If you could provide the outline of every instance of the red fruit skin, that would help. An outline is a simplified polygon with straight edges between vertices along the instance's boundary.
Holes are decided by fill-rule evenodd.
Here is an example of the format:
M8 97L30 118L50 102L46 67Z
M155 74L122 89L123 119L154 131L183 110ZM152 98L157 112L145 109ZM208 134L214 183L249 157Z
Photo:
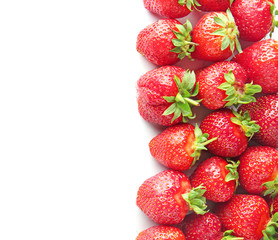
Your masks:
M208 12L213 11L217 12L218 11L223 11L225 12L230 6L230 0L198 0L198 2L201 6L196 7L199 9L199 10Z
M247 104L241 106L239 110L244 112L248 111L250 115L252 120L255 120L260 127L260 131L254 134L253 140L262 145L269 146L274 148L278 148L278 96L273 94L274 95L267 95L259 97L256 102Z
M166 96L174 96L178 93L178 89L174 80L174 74L182 80L185 70L179 67L173 66L164 66L157 69L152 70L141 76L137 83L137 97L138 109L141 116L146 120L153 123L165 126L169 126L173 125L182 121L182 117L178 118L172 122L173 114L168 115L164 116L163 113L171 104L166 101L163 97Z
M273 198L269 195L265 196L264 198L266 201L269 207L270 210L272 205L273 207L273 211L272 209L271 214L274 215L277 211L278 213L278 195L277 195L272 199Z
M245 240L260 240L263 235L262 232L265 228L270 219L269 214L269 209L267 204L265 200L259 196L255 195L238 194L233 196L230 200L224 203L217 203L215 207L215 213L219 218L222 224L222 231L233 230L233 235L239 237L244 237Z
M244 40L251 41L255 42L260 40L266 36L266 34L270 32L272 27L272 15L270 9L270 4L267 3L268 0L235 0L232 4L230 9L234 18L239 31L239 37ZM273 0L268 1L273 3Z
M149 228L139 233L139 234L136 239L137 240L186 240L186 239L184 235L181 230L175 227L169 226L153 226Z
M168 128L152 139L149 144L150 152L153 157L162 164L167 167L172 169L181 171L186 170L190 168L193 161L194 161L194 157L189 156L194 152L193 146L195 139L194 131L195 127L187 122L183 124L178 124L174 126Z
M221 44L224 37L222 36L210 35L216 30L222 28L221 26L217 25L214 21L214 17L217 16L216 12L209 12L202 17L195 26L192 31L192 42L199 44L195 47L195 51L191 53L192 58L204 60L209 61L222 61L230 57L232 53L229 47L222 51L221 48ZM221 12L226 16L228 15L224 12Z
M240 164L238 169L239 177L239 181L241 185L248 193L260 195L267 188L261 185L266 182L275 180L278 174L278 150L270 147L264 146L250 146L239 158Z
M137 195L136 203L139 208L151 219L156 222L160 224L168 225L177 224L181 222L184 218L189 209L188 205L181 195L190 191L191 187L189 180L184 173L172 170L166 170L157 174L143 182L143 183L139 188Z
M225 202L229 200L233 196L235 189L236 183L235 179L228 182L225 181L225 177L228 175L229 171L225 168L228 164L223 158L215 156L207 159L200 163L190 177L191 186L196 187L202 184L206 188L206 192L204 193L204 197L209 200L216 202Z
M273 39L264 40L255 43L248 48L244 49L242 53L236 55L232 60L238 63L246 70L248 81L261 86L262 88L262 93L278 93L278 41Z
M220 233L221 237L219 240L222 239L223 233L221 236L221 223L218 217L214 214L210 212L208 212L203 215L198 215L194 213L187 215L184 220L183 223L181 230L182 230L187 240L217 240Z
M179 18L187 16L187 15L192 12L187 8L186 4L184 5L183 6L178 3L178 0L143 0L143 1L145 8L152 12L164 17L173 18Z
M171 65L179 61L178 54L169 51L176 47L172 44L172 39L176 38L174 34L170 29L177 31L176 24L181 24L180 22L174 19L161 19L149 25L138 33L137 39L136 48L139 53L145 57L151 62L157 65Z
M247 147L248 142L248 138L246 137L242 127L238 125L231 122L230 118L235 116L230 109L221 109L211 113L205 117L201 123L200 128L203 132L209 134L209 139L216 137L218 138L206 146L210 152L217 156L224 157L236 157L243 153Z
M245 70L238 63L227 61L221 61L223 62L218 62L211 65L205 68L196 74L196 79L199 84L199 93L196 98L202 99L202 104L207 108L212 110L216 110L224 107L227 102L223 100L227 97L227 96L224 90L218 89L219 86L226 81L224 77L224 74L229 72L229 70L232 70L235 77L235 82L234 86L238 89L244 89L244 85L247 80L247 76Z

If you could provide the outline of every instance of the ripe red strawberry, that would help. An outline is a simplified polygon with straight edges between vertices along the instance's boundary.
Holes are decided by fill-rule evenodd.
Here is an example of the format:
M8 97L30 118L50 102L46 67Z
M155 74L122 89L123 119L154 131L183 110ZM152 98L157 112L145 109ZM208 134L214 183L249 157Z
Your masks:
M192 189L188 177L184 173L172 170L165 170L144 181L144 182L139 188L137 195L137 205L149 218L158 223L167 225L180 223L184 218L188 210L193 210L199 214L204 214L206 206L205 203L205 198L202 196L205 191L201 186L197 188Z
M160 19L141 30L137 37L137 41L136 46L137 51L145 57L151 62L157 65L171 65L177 62L186 56L190 58L190 54L194 49L194 43L191 42L191 37L190 33L192 29L191 24L188 19L184 25L183 25L178 21L174 19Z
M221 223L218 217L214 214L210 212L208 212L203 215L198 215L193 213L186 216L182 224L181 230L182 230L186 238L186 240L197 240L195 239L202 240L235 240L244 239L242 238L237 238L231 235L232 231L226 231L225 233L221 232Z
M202 131L209 134L209 139L217 137L217 139L207 145L208 150L215 155L223 157L234 157L238 156L244 152L247 147L248 142L248 138L251 138L255 132L259 131L259 126L254 123L254 121L251 121L250 115L246 112L241 116L239 113L233 112L229 109L221 109L211 113L205 117L201 123L200 127Z
M196 98L202 99L202 104L209 109L215 110L228 106L242 104L246 104L257 100L252 95L261 91L261 87L258 85L254 85L247 83L247 76L245 70L238 64L234 62L226 61L222 61L213 64L200 71L196 75L196 79L199 84L199 93Z
M175 227L169 226L153 226L149 228L140 232L136 239L137 240L186 240L185 236L184 235L181 230Z
M151 140L149 144L151 155L163 165L172 169L181 171L186 170L193 166L199 158L201 154L201 150L206 150L205 145L214 140L207 141L208 135L202 133L197 124L194 129L194 126L188 123L182 123L174 126L169 127Z
M211 12L204 15L194 27L192 33L192 41L197 44L193 53L192 52L192 57L198 59L210 61L220 61L224 60L228 58L233 54L236 48L240 52L242 51L237 36L239 34L230 10L227 10L227 12Z
M222 226L223 230L233 230L233 235L240 237L244 237L244 239L249 240L260 240L264 235L264 240L269 239L273 240L277 238L275 234L276 232L275 225L277 221L277 215L270 219L269 214L269 209L267 204L265 200L259 196L253 195L238 194L233 196L230 200L224 203L217 203L215 209L215 214L219 217L223 227Z
M273 94L274 95L268 95L262 96L257 99L256 103L252 103L239 107L242 112L248 111L252 119L256 121L256 122L260 127L260 131L254 134L254 140L260 144L276 148L278 148L278 96Z
M278 150L267 146L250 146L239 158L240 164L238 169L239 177L239 181L241 185L248 193L260 195L264 192L264 195L272 194L270 196L275 197L278 192Z
M264 198L266 201L269 207L271 214L273 215L278 212L278 195L277 195L273 198L269 195L265 196Z
M202 11L208 11L206 12L213 11L217 12L222 11L226 11L231 5L232 0L198 0L198 3L201 5L197 7L197 8Z
M215 156L207 159L197 166L197 167L193 173L190 177L190 182L193 187L198 186L202 184L205 187L206 191L204 195L207 199L216 202L224 202L229 200L233 195L235 191L237 183L238 176L237 169L239 163L235 163L231 161L228 164L223 158Z
M196 96L198 92L198 83L195 88L195 81L196 81L194 72L185 71L184 69L174 66L165 66L152 70L143 75L137 82L137 95L138 109L141 116L147 121L161 125L168 126L173 125L181 121L185 122L189 118L194 118L191 108L192 105L199 106L199 101L189 98Z
M258 41L265 37L267 33L269 33L274 26L273 25L274 19L273 14L274 8L271 12L271 6L275 2L272 0L235 0L231 6L231 11L233 15L240 34L239 35L240 38L249 41L254 41L252 42Z
M232 60L240 64L246 70L248 81L261 86L262 88L262 93L278 93L278 41L273 39L264 40L255 43L248 48L244 49L242 53L236 55Z
M199 5L197 1L195 0L143 0L145 8L152 12L164 17L173 18L179 18L187 16L193 9L193 7L195 7Z

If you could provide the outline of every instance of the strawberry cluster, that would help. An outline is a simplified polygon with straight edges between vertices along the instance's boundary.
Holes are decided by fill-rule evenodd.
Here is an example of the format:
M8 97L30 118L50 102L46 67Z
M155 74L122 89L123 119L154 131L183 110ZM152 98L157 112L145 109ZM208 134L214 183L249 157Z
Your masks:
M272 38L272 34L278 23L274 17L278 14L273 0L143 0L145 8L163 18L146 27L138 34L136 47L138 52L158 67L142 75L137 83L137 100L139 112L143 119L153 124L164 126L164 130L152 139L149 144L150 155L168 169L145 180L138 189L136 202L138 207L157 224L139 233L136 240L212 240L239 239L258 240L262 239L269 240L278 239L278 81L278 41ZM208 66L197 71L174 65L184 58L208 61ZM184 24L177 20L186 16L193 11L205 12L194 27L187 18ZM208 113L202 119L200 124L193 124L196 114L195 109L204 107ZM251 42L249 47L242 48L240 43L242 39ZM206 158L201 158L202 152L206 152ZM269 34L271 38L264 38Z

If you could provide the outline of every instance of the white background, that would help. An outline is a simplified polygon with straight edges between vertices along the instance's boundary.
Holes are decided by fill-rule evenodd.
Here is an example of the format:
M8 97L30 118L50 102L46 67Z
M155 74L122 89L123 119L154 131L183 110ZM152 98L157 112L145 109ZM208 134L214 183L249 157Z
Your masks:
M150 157L148 146L149 141L162 129L145 122L138 114L136 99L136 82L141 75L155 67L136 52L136 37L140 30L159 18L144 9L142 0L101 1L69 0L25 0L0 1L0 240L46 240L113 239L126 240L135 239L138 233L153 224L135 205L137 188L145 179L164 169ZM198 60L193 64L186 60L179 63L181 67L195 69L205 65ZM194 25L201 14L197 13L189 15Z

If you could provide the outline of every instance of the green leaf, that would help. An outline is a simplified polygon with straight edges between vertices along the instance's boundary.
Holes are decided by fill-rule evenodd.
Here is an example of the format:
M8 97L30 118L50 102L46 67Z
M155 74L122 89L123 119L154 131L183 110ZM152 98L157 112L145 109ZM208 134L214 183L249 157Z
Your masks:
M229 47L229 46L231 42L230 38L227 36L225 36L222 41L221 45L221 49L222 51Z
M235 20L229 8L228 8L226 12L227 14L227 16L230 22L234 22Z
M212 33L211 34L211 35L226 36L227 34L226 29L225 28L221 28L216 30Z
M181 109L177 107L174 112L174 115L171 121L172 122L181 116Z
M245 111L242 116L241 114L234 111L233 110L233 115L234 113L235 117L232 117L231 120L232 122L240 126L241 126L242 130L244 131L246 136L250 139L253 137L254 133L258 132L260 128L261 127L254 122L256 121L252 121L250 115L248 111Z
M174 46L178 47L182 47L184 44L184 42L182 40L178 39L172 39L172 42Z
M206 209L207 208L205 196L204 198L203 195L204 194L206 190L204 186L202 185L199 186L195 188L192 188L190 192L183 194L182 195L183 199L188 203L190 209L194 211L195 213L204 215L207 212Z
M231 87L231 84L227 82L225 82L223 83L216 88L223 90L226 90Z
M225 21L224 21L219 17L214 17L214 21L216 24L221 26L224 27L226 26Z
M230 84L234 84L235 82L235 77L232 70L229 70L229 72L224 74L224 77L226 81Z
M278 193L278 177L275 177L277 178L272 181L265 182L265 183L261 185L264 186L267 188L264 192L264 196L269 195L270 195L272 199L275 198L275 197Z
M188 32L184 25L180 24L176 24L176 26L180 32L182 37L183 37L188 34Z
M197 82L193 92L192 95L194 97L198 95L199 91L199 82ZM201 101L200 99L199 101Z
M174 48L170 50L171 52L178 53L178 58L181 59L182 59L187 56L189 60L190 59L191 61L191 47L196 44L191 41L192 38L191 37L192 26L189 20L188 19L184 25L178 24L176 24L176 26L177 30L171 29L175 36L176 37L172 39L172 43L174 46Z
M177 108L177 104L175 103L171 104L164 112L163 115L169 115L175 112L176 108Z
M163 98L168 102L170 103L175 102L175 97L173 96L168 96L170 97L164 96Z
M247 83L246 85L245 83L244 92L247 95L253 95L257 93L260 93L262 91L262 87L259 85L254 85L251 83Z
M180 47L176 47L172 49L171 48L170 52L179 53L183 52L182 51Z
M174 75L174 81L176 85L178 88L178 89L182 89L182 84L180 78L178 76Z
M240 163L238 160L236 163L230 160L228 160L229 164L228 163L225 167L229 172L226 176L225 181L228 182L234 180L236 181L236 187L238 184L239 175L237 170Z

